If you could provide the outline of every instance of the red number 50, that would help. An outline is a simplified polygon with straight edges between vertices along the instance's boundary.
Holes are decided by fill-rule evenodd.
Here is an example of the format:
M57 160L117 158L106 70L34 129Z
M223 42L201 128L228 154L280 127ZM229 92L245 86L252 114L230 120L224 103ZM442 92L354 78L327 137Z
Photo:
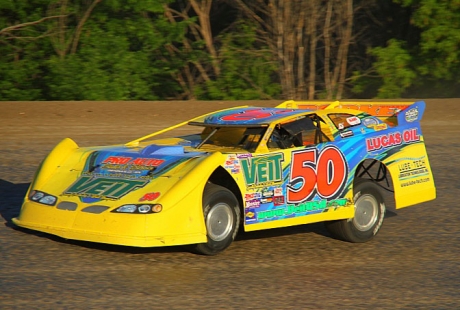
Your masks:
M342 152L336 146L329 146L318 152L317 148L312 148L299 151L292 153L290 179L287 185L287 203L298 203L313 198L316 193L323 199L336 199L341 193L346 183L348 174L348 166L345 158Z

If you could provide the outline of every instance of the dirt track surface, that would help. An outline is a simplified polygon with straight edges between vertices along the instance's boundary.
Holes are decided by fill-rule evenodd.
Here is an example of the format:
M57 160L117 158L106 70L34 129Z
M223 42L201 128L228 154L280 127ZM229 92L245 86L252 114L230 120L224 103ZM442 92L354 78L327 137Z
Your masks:
M316 224L249 233L240 233L233 245L220 255L209 257L191 254L178 247L142 249L69 241L48 235L14 227L10 218L18 215L23 197L39 163L58 141L69 136L82 146L122 143L206 112L244 104L274 106L279 102L73 102L0 102L0 309L219 309L246 308L267 309L460 309L460 211L458 199L460 192L460 138L460 99L427 100L428 106L422 121L422 127L437 187L438 199L420 205L387 213L383 228L373 241L363 244L353 244L332 239L321 224Z

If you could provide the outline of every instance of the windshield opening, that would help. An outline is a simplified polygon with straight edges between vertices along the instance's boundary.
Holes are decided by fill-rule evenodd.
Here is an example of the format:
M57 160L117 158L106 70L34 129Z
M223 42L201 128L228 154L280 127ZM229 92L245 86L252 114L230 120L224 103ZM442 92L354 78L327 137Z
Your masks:
M210 145L222 147L240 148L251 152L255 150L260 142L267 128L268 127L212 127L206 126L202 132L200 144L196 147L197 149L203 146Z

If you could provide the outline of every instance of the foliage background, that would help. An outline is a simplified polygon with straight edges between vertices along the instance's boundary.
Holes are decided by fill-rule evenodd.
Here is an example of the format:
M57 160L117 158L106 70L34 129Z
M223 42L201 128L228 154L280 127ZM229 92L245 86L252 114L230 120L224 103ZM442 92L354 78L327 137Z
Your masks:
M354 0L251 0L154 0L0 0L0 100L159 100L182 99L220 100L283 99L306 99L448 97L460 97L460 0Z

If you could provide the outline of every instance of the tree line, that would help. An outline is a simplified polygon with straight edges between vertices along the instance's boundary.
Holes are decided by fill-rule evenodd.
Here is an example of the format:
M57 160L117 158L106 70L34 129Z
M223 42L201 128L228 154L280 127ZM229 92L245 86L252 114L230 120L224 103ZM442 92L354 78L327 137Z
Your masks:
M460 0L175 0L0 0L0 100L184 100L317 99L427 97L458 97L460 93Z

